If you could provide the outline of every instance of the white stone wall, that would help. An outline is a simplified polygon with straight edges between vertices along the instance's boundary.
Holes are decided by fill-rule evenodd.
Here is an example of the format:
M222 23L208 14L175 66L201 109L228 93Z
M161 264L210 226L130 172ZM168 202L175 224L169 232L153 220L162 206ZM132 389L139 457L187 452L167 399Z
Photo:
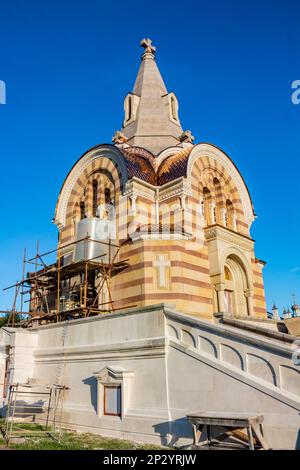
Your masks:
M300 426L300 367L294 365L291 358L293 349L291 344L268 338L236 328L202 321L176 313L161 305L129 312L48 325L26 330L11 330L5 341L11 344L13 381L23 381L30 377L43 381L64 384L70 388L65 397L63 421L65 426L79 430L150 442L183 444L191 441L191 427L185 420L186 414L200 410L262 413L265 417L265 433L272 446L278 448L295 448ZM126 386L126 410L122 418L115 416L98 416L97 373L106 367L127 373L130 378L130 387Z
M185 318L172 312L166 312L169 338L169 353L167 357L168 367L170 405L172 421L190 413L200 411L228 411L264 414L264 433L274 448L295 448L299 444L300 412L300 367L294 365L292 358L294 350L291 344L286 344L251 333L222 325L210 325L203 321ZM177 380L178 375L182 380Z

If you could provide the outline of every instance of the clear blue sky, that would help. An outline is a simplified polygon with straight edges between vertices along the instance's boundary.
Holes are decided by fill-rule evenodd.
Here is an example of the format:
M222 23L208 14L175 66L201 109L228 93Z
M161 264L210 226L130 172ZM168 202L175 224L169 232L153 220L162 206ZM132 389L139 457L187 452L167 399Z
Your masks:
M146 36L152 38L157 48L157 60L169 91L174 90L179 99L181 120L184 128L191 129L197 140L214 143L230 155L241 171L250 190L258 218L253 224L252 235L256 242L256 256L267 261L264 276L269 310L274 299L280 308L291 302L291 294L295 292L300 303L299 205L300 141L300 107L291 103L291 82L300 78L299 54L300 34L300 2L296 0L227 0L146 1L138 0L104 2L99 0L2 0L0 6L0 78L7 84L7 105L0 105L1 194L2 208L0 239L0 288L13 283L21 276L21 260L24 246L34 255L35 241L39 238L42 252L56 245L57 231L51 221L60 187L69 169L82 153L96 144L110 142L114 131L120 129L123 117L123 98L132 88L140 60L139 40ZM11 296L0 291L0 308L11 307Z

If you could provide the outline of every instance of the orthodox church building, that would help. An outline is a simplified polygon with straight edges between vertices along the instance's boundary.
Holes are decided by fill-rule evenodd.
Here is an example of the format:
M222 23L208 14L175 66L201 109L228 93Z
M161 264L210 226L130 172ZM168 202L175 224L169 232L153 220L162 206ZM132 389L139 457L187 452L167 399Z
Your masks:
M265 263L256 257L250 230L255 217L252 202L244 179L229 156L213 144L195 142L191 131L181 128L176 94L167 90L157 65L155 48L148 38L141 42L143 53L133 89L124 99L124 120L121 128L114 133L112 144L100 144L90 149L73 165L59 193L54 220L59 232L56 262L27 275L23 283L30 289L30 321L21 328L5 327L0 330L0 389L4 411L7 404L9 383L56 384L66 387L62 418L63 427L110 436L168 445L184 445L192 442L192 428L186 416L197 411L262 414L265 437L272 448L299 448L300 375L297 337L278 331L276 320L267 316L262 272Z
M118 257L128 261L129 267L112 278L111 286L114 309L132 306L145 306L165 301L178 310L210 320L215 312L226 312L234 315L267 318L262 271L264 262L256 258L250 228L255 216L251 199L245 181L230 157L216 146L206 143L196 144L190 131L182 129L179 118L177 96L172 92L168 92L156 63L155 50L150 40L143 40L142 44L144 51L132 93L128 93L124 101L125 114L122 129L116 132L113 138L114 145L101 144L87 151L72 168L63 185L56 208L55 221L59 229L61 246L69 246L61 251L66 259L73 259L75 246L71 244L82 231L77 229L81 218L94 219L103 218L107 212L100 209L107 203L112 203L115 210L116 238L121 246ZM88 227L87 220L84 225L89 232L101 230L101 221L93 220L94 229Z

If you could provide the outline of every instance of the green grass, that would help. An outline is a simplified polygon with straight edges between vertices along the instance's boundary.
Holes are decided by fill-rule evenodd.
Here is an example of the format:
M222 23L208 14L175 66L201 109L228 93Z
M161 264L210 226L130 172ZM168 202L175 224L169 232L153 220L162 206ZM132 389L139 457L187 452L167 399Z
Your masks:
M17 429L23 429L24 433L22 437L26 438L24 443L15 444L13 439L10 441L9 448L23 450L130 450L141 449L152 450L159 449L162 447L148 444L139 444L131 441L109 438L87 433L78 433L70 431L62 431L59 433L53 433L53 437L49 436L44 430L44 426L28 423L17 424ZM30 436L30 431L44 431L44 433L40 433L36 436ZM0 444L1 446L5 445L5 441L0 435Z

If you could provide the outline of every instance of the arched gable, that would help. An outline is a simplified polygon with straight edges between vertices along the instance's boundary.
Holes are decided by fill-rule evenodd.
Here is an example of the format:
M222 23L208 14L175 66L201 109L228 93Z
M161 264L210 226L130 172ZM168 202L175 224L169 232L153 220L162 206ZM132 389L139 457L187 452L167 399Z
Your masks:
M203 143L194 146L188 158L186 172L186 176L192 188L193 173L194 174L198 172L198 178L200 178L201 174L205 169L209 168L213 169L216 174L219 173L221 179L226 180L231 189L232 197L240 201L242 210L243 211L245 223L250 227L255 217L253 210L252 202L246 185L238 170L229 157L222 151L216 147L210 144ZM211 181L213 178L213 172L211 175Z
M116 188L122 191L128 179L128 173L124 158L118 148L108 144L95 147L91 149L87 152L78 160L69 173L64 183L60 192L56 208L54 222L61 228L66 226L66 222L70 205L71 199L80 194L79 188L80 189L93 171L100 170L104 171L111 175L115 182Z

